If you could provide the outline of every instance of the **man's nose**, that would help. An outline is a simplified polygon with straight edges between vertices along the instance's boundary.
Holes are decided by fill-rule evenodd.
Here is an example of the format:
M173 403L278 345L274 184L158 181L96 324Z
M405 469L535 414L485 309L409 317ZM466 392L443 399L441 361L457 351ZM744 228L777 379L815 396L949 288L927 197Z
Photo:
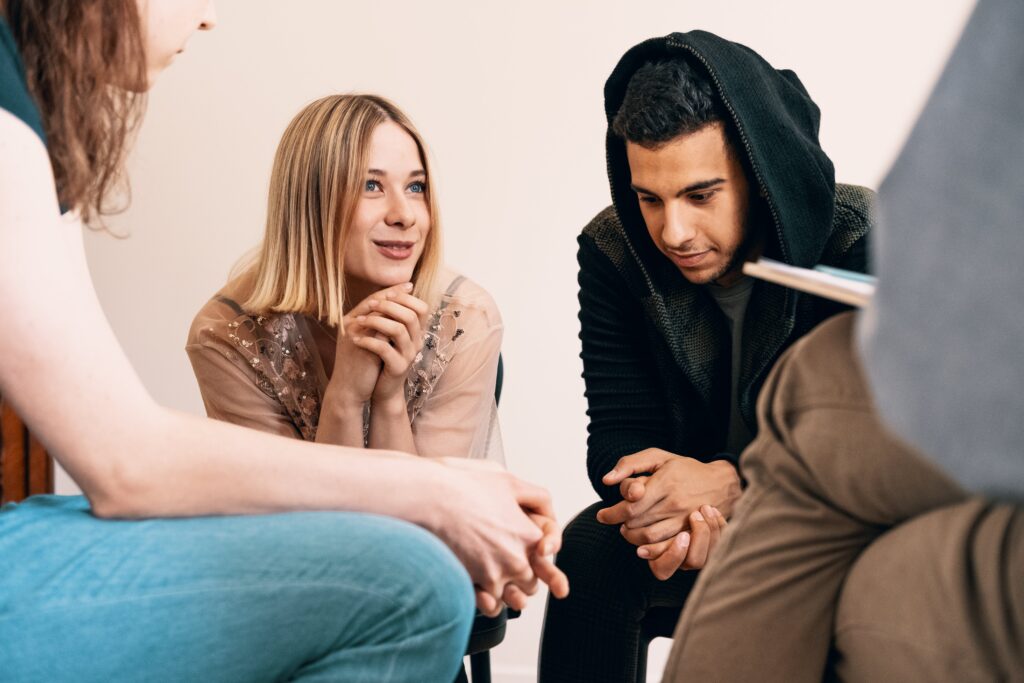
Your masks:
M683 250L697 235L697 230L692 216L682 207L670 204L666 206L662 233L662 242L669 248L676 250Z

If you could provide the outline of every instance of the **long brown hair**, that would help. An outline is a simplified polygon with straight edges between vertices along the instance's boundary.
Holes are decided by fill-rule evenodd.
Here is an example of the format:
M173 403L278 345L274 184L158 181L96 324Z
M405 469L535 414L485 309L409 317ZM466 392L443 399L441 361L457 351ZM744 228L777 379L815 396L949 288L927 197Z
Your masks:
M60 202L66 209L77 209L85 223L98 224L102 215L125 209L130 195L123 164L131 138L144 112L147 81L145 51L137 0L0 0L24 63L28 87L41 113ZM111 203L115 196L121 204Z
M414 295L431 302L434 296L434 283L441 261L441 229L437 198L425 142L408 117L396 105L383 97L367 94L343 94L324 97L305 106L290 122L277 148L271 175L265 236L258 254L241 270L255 272L254 290L242 306L247 310L262 313L274 311L302 313L341 327L346 298L343 268L347 238L365 178L371 134L380 124L390 120L403 128L414 139L427 175L427 199L432 222L425 245L413 274Z

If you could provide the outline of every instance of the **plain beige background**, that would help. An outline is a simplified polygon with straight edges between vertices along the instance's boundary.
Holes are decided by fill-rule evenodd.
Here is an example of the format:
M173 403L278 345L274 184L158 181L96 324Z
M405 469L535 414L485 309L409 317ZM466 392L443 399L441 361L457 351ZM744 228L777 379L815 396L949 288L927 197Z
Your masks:
M551 489L563 523L596 498L585 476L585 404L578 357L575 237L586 222L609 202L604 160L602 84L623 51L643 38L702 27L751 46L776 66L795 69L822 110L821 142L836 164L838 180L876 187L897 151L969 12L970 0L835 3L816 0L723 2L485 1L356 3L333 0L282 2L223 0L217 3L220 24L212 34L198 35L152 92L147 119L131 162L135 203L111 224L132 234L127 241L92 234L86 242L94 279L110 320L147 386L162 403L199 414L203 408L182 346L193 314L225 280L230 266L261 237L271 156L287 122L303 104L323 94L352 90L374 91L392 98L411 115L434 151L449 262L493 293L504 315L506 377L500 411L510 469ZM493 654L495 681L533 681L544 605L540 595ZM652 647L651 680L657 679L669 643L665 639ZM73 484L61 476L59 491L73 491Z

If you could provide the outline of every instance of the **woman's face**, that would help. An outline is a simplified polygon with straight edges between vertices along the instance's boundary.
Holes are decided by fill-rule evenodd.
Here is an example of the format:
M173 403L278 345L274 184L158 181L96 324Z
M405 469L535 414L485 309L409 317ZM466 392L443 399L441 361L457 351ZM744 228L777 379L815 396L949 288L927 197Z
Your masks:
M367 168L346 243L344 266L347 284L362 284L380 288L411 281L415 267L421 256L432 225L427 196L427 177L417 144L411 135L395 122L387 121L378 126L371 135Z
M147 64L148 82L151 87L160 72L168 66L178 54L184 51L188 40L196 30L210 30L217 24L213 0L137 0L140 18L142 25Z

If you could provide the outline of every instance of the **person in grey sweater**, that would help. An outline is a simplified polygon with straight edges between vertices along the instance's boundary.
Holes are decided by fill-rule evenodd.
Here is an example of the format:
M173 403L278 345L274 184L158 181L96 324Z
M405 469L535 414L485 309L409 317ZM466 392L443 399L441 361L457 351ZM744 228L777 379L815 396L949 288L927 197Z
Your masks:
M1017 34L1024 23L1024 4L1016 0L980 0L944 73L880 192L882 216L872 251L881 283L866 311L830 319L786 352L768 379L759 404L759 436L739 460L749 485L732 523L690 597L677 629L665 680L871 680L983 681L1024 679L1024 392L1022 291L1024 248L1024 45Z

